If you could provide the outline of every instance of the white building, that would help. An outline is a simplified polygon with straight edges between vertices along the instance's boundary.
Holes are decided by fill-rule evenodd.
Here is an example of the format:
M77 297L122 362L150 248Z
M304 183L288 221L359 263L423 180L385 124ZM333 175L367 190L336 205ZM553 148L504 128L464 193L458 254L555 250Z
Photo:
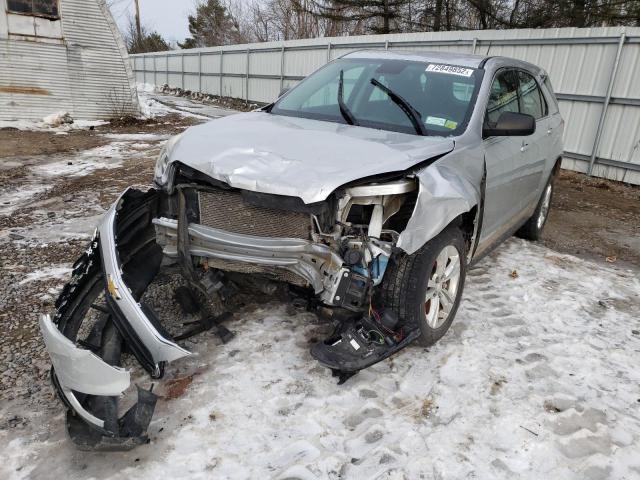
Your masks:
M0 0L0 120L38 120L54 112L67 111L75 118L82 119L108 118L124 114L138 114L138 104L134 78L125 45L117 26L103 0Z

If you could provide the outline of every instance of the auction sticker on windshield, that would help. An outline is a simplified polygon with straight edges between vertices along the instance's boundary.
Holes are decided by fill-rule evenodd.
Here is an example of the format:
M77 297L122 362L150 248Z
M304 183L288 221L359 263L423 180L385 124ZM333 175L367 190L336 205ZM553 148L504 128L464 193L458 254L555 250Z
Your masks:
M466 77L470 77L473 73L473 69L455 66L440 64L429 64L426 70L427 72L442 73L462 76Z

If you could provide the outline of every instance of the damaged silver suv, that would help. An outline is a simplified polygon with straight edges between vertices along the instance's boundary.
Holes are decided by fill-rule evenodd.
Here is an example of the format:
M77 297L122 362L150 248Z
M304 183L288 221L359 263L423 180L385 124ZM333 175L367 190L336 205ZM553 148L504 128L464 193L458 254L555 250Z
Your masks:
M153 379L162 377L166 364L190 354L180 341L212 327L226 343L234 336L221 322L230 315L212 315L205 299L217 296L226 300L243 278L287 285L292 294L333 313L335 329L330 337L313 345L311 354L344 382L351 375L392 355L416 340L430 346L448 332L461 300L467 267L514 232L527 239L538 239L545 225L562 151L563 122L547 74L535 65L507 58L438 53L409 53L358 51L329 63L271 104L255 112L234 115L191 128L167 143L155 167L155 188L145 193L129 188L105 215L87 252L76 263L73 277L56 303L55 317L42 316L41 329L53 363L52 378L61 399L69 406L68 431L81 449L127 449L143 442L157 399L152 392L138 387L138 402L120 417L117 398L130 387L130 372L120 367L123 351L132 354ZM202 319L182 334L171 335L142 296L162 268L179 270L185 284L176 291L176 299ZM99 319L87 325L87 318L97 311Z

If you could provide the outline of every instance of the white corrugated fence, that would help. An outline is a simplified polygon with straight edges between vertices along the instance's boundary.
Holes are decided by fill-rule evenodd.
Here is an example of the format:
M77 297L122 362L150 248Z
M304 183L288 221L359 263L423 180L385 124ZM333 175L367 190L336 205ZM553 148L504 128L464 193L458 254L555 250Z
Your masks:
M439 32L324 38L163 52L132 56L137 81L158 85L166 84L192 91L240 98L257 102L273 102L283 87L291 86L327 62L351 51L365 48L372 49L449 51L513 57L539 65L548 72L560 102L560 108L566 122L564 168L585 172L592 166L592 173L597 176L640 185L640 28L611 27L588 29L538 29L448 32Z

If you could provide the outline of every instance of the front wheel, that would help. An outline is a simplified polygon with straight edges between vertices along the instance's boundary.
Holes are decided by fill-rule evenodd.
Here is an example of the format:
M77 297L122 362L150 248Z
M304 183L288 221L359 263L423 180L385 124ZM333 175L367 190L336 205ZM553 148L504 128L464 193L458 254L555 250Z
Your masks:
M385 308L389 308L397 312L400 318L408 328L418 327L420 331L420 342L426 346L433 345L447 332L456 314L461 298L466 276L466 249L463 235L460 229L453 225L448 227L414 254L400 256L390 264L384 278L382 293L382 298Z

